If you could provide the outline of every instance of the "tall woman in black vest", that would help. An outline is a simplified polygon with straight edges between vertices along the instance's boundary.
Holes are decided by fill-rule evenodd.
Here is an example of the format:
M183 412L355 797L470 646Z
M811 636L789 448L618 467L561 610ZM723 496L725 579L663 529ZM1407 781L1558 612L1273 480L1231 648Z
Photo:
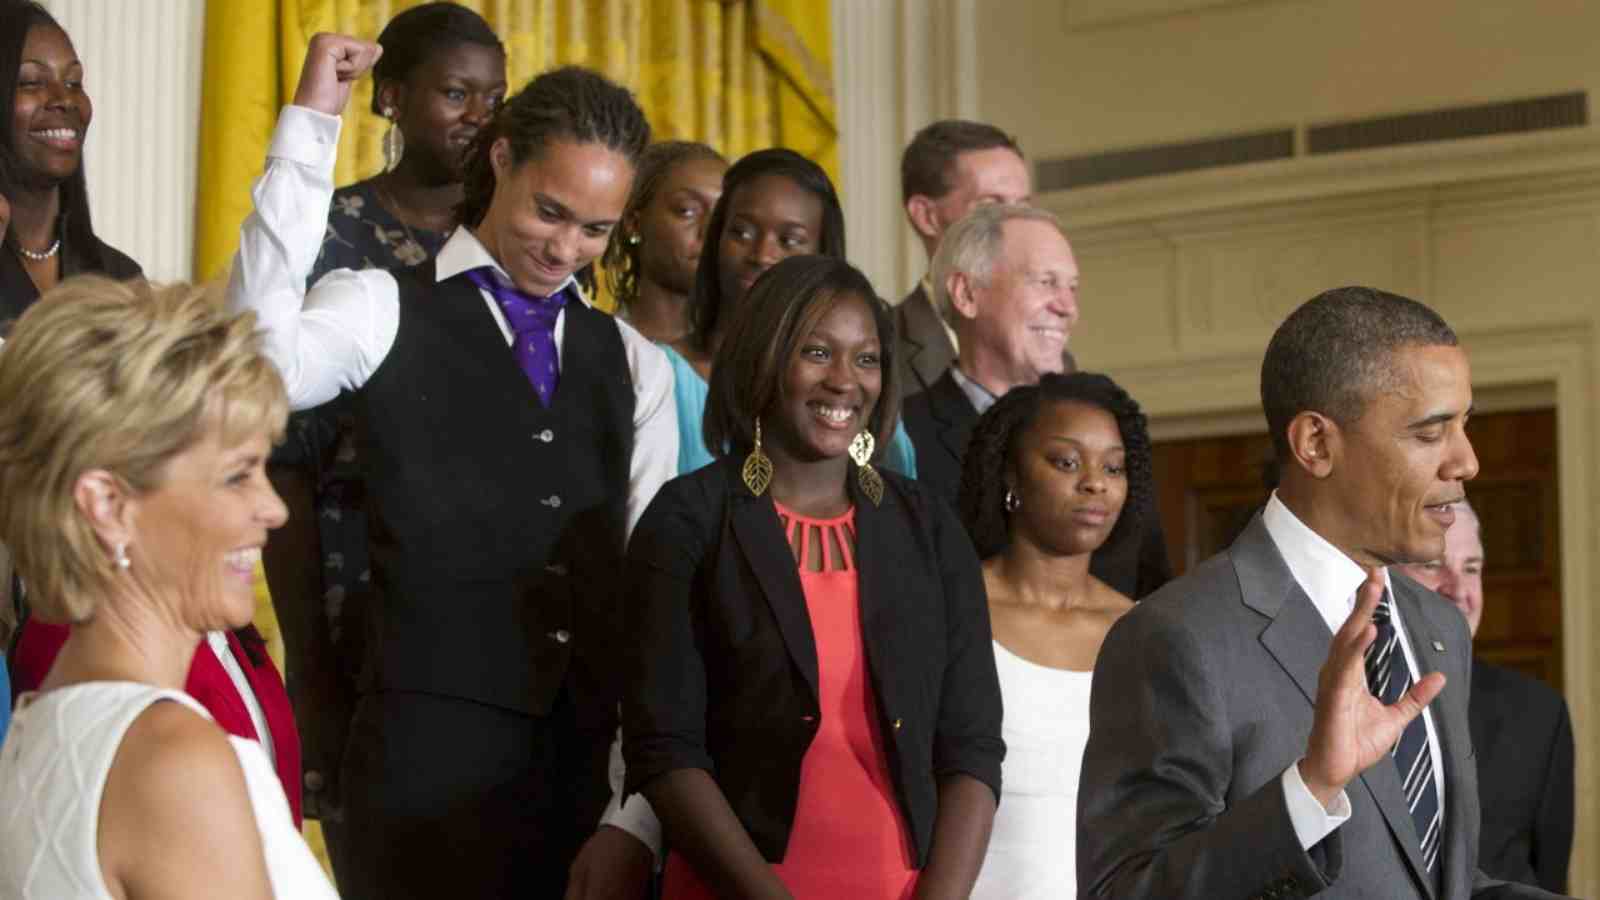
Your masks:
M0 0L0 124L0 190L10 203L10 224L0 244L0 327L17 317L46 290L73 273L100 273L120 280L142 275L138 264L94 236L82 160L84 139L93 116L93 107L84 85L84 67L65 31L43 7L30 0Z
M595 73L570 67L543 74L505 104L480 136L467 169L461 224L433 261L410 269L336 270L306 290L328 208L339 119L353 80L369 68L378 48L353 38L319 34L311 43L295 99L280 117L233 271L230 302L257 312L294 406L304 408L352 391L367 491L374 601L372 651L343 766L347 839L355 864L340 888L346 897L560 896L575 849L592 832L607 798L606 761L616 722L616 576L627 531L674 466L677 449L669 370L659 348L575 295L573 274L599 255L619 217L650 128L630 94Z
M982 862L999 791L1001 706L981 571L968 538L949 506L914 482L871 466L872 447L890 436L897 414L892 317L865 277L843 260L804 255L784 260L760 276L735 312L715 357L704 426L706 445L721 449L719 461L668 483L648 510L629 547L630 632L640 643L624 700L627 792L647 795L663 822L669 853L664 880L665 898L847 897L862 900L968 896Z
M336 876L345 869L339 767L355 700L355 671L362 658L370 574L366 511L350 403L337 401L290 416L285 442L276 448L268 472L290 511L288 524L275 534L263 553L263 565L284 639L288 670L295 672L293 699L305 750L305 815L319 819ZM424 3L402 11L385 25L377 40L383 52L373 71L372 113L389 121L383 137L384 167L379 174L335 190L319 257L307 285L334 269L398 268L419 264L435 257L456 225L470 144L489 122L507 93L505 49L481 15L457 3Z

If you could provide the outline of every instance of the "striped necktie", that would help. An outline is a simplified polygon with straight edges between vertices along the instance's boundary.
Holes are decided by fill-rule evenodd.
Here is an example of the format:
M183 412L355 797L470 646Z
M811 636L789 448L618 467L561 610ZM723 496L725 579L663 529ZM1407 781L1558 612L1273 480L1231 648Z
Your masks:
M1429 874L1436 873L1442 837L1442 817L1437 786L1434 778L1432 757L1423 716L1419 714L1408 724L1391 753L1400 775L1407 803L1419 840L1422 858ZM1368 685L1374 695L1388 706L1394 703L1412 686L1412 676L1392 620L1392 599L1387 590L1372 617L1378 632L1365 657Z

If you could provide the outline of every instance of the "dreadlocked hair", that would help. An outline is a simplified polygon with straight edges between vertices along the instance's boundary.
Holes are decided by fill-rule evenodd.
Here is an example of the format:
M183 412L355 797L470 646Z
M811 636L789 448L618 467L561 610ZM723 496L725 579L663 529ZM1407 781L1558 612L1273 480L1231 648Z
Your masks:
M480 131L469 151L464 180L464 197L458 209L460 222L471 228L481 223L489 208L497 184L491 160L493 145L502 138L507 139L513 168L540 157L552 143L565 140L580 144L598 143L635 165L650 140L650 126L632 93L593 70L568 65L542 73L499 107L491 123Z
M630 244L629 239L637 235L637 229L626 224L636 219L651 203L668 175L681 163L702 160L714 160L725 163L724 157L710 146L699 142L674 140L654 143L648 146L640 157L632 189L621 216L622 227L614 228L601 260L607 286L621 309L627 309L637 298L641 273L640 248L637 243Z
M978 420L965 454L958 504L959 514L982 560L1002 552L1010 543L1009 514L1005 509L1006 471L1015 457L1019 438L1036 420L1045 402L1078 402L1104 410L1115 418L1124 449L1128 488L1124 506L1102 549L1113 547L1125 540L1138 540L1138 525L1154 501L1151 449L1145 417L1137 403L1120 386L1103 374L1079 372L1068 374L1047 373L1037 385L1012 388Z

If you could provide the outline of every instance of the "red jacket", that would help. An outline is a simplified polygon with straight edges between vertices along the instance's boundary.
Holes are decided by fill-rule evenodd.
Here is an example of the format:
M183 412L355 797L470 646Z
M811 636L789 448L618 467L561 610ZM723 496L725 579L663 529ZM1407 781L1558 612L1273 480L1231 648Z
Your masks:
M271 733L277 769L297 828L301 826L301 754L300 739L284 683L253 627L242 632L254 645L256 665L237 632L227 632L228 642L255 695ZM219 659L202 639L191 664L184 689L205 708L228 734L260 741L246 706ZM23 627L10 660L13 695L36 690L49 671L69 633L69 627L30 620Z

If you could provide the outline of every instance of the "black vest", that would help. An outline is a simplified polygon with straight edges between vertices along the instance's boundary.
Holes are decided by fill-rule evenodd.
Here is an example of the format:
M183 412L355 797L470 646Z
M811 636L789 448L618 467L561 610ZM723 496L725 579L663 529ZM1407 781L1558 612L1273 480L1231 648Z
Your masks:
M433 262L392 273L399 286L399 323L394 346L356 397L358 428L368 498L375 637L367 678L380 689L409 690L465 698L539 716L548 713L571 665L573 690L580 712L601 728L614 717L618 610L616 585L624 546L635 398L621 333L612 318L576 301L565 306L560 382L549 409L542 406L476 287L463 274L438 283Z

